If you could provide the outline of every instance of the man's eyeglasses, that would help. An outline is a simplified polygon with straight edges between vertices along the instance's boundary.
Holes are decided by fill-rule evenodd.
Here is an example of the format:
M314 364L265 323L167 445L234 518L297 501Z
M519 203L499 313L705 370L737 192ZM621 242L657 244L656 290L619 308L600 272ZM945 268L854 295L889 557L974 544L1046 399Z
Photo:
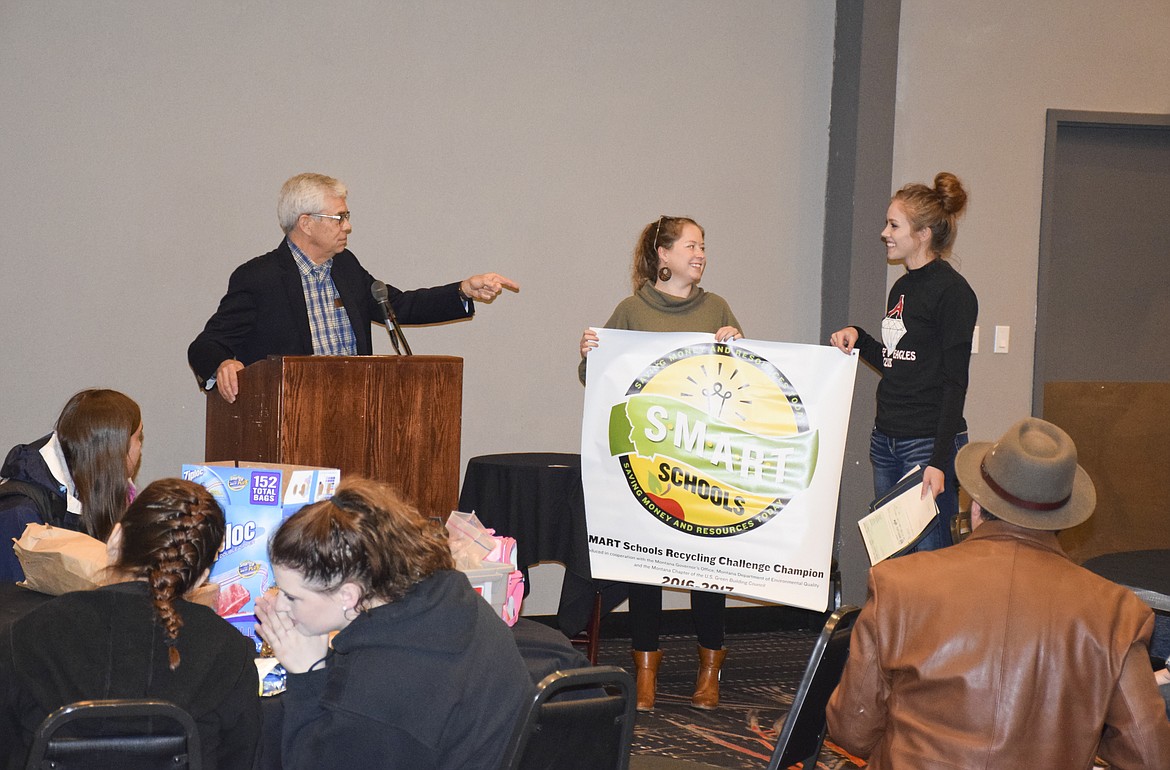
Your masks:
M351 217L351 211L345 211L340 214L334 215L319 213L307 213L304 215L315 217L331 219L336 220L340 226L344 222L350 221Z

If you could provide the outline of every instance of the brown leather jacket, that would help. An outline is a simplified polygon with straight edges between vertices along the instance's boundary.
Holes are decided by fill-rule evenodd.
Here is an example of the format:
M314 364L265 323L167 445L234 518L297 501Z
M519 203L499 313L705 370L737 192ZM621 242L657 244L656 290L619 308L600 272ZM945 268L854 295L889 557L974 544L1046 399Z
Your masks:
M850 752L869 759L869 769L1056 770L1090 769L1097 753L1118 768L1170 769L1170 729L1147 656L1153 613L1129 591L1074 565L1060 548L1053 533L1023 529L1001 521L987 521L959 546L877 564L869 573L869 597L853 633L850 655L842 680L830 701L827 714L831 739Z

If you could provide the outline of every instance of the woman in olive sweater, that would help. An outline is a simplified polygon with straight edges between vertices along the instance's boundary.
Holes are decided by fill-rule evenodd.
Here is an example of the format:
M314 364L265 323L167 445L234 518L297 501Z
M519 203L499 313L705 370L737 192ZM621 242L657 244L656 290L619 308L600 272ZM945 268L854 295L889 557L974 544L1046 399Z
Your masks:
M620 302L604 328L654 332L710 332L719 342L742 338L739 323L725 300L698 287L706 266L704 231L692 218L664 216L644 227L633 252L633 294ZM637 669L637 708L646 712L654 706L657 672L662 656L659 643L662 603L661 586L633 584L629 585L629 609L634 663ZM725 656L724 635L725 594L691 590L691 608L698 639L700 666L692 703L695 708L715 709L719 698L719 672ZM579 377L584 384L588 352L598 345L598 335L591 329L584 330L580 343Z

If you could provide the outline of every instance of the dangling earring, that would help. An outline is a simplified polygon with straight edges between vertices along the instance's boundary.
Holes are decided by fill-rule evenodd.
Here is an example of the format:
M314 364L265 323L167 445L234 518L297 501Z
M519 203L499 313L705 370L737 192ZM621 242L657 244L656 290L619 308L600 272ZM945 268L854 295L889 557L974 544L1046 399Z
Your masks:
M672 276L672 271L668 267L664 266L659 269L657 275L659 281L664 282L668 282Z
M360 613L355 609L357 608L345 607L343 605L343 616L346 620L351 622L357 618ZM350 617L349 613L353 612L353 617Z

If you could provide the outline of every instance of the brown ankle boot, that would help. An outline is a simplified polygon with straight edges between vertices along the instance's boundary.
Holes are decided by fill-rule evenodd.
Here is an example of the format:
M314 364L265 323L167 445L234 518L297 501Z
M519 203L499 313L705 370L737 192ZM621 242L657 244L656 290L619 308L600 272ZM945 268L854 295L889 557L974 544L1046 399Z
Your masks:
M633 650L632 654L636 669L636 688L637 692L636 707L637 711L651 711L655 702L657 674L662 657L662 651L646 652Z
M720 670L727 653L727 649L713 650L698 646L698 652L700 665L694 693L691 702L692 707L704 710L714 710L719 704L719 694Z

